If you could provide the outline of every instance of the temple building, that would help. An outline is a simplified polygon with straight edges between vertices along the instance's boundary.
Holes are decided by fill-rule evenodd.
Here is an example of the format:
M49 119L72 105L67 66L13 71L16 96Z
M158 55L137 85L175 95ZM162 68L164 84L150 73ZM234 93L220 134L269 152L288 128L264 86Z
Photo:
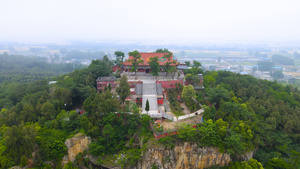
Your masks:
M108 89L109 84L111 87L111 89L115 89L117 85L116 82L116 78L114 77L100 77L96 79L97 83L97 92L104 91L106 86Z
M169 65L172 66L176 66L178 65L177 61L178 60L173 60L173 54L171 54L170 58L166 58L163 56L170 54L168 53L138 53L141 55L141 59L145 62L139 64L137 71L138 72L149 73L151 72L151 68L149 64L150 58L153 57L158 57L158 61L160 66L162 67L164 65L168 62L172 63ZM129 59L125 60L124 64L123 62L124 67L124 71L129 72L131 69L132 64L131 63L129 60L131 60L134 58L131 56L129 56ZM177 62L175 63L173 63L173 61Z

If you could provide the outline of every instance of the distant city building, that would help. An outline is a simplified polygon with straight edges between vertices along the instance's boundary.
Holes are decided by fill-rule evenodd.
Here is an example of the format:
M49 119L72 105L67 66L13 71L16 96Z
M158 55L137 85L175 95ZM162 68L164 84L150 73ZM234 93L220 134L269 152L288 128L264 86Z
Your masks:
M275 71L282 71L283 69L283 67L279 66L274 67L272 68L274 72Z

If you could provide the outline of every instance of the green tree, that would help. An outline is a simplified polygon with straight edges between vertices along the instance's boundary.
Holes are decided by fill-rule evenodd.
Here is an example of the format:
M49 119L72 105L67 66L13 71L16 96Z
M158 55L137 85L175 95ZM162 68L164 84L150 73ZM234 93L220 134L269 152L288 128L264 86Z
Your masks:
M22 155L29 156L30 156L33 151L35 147L36 143L37 129L38 131L39 126L37 125L30 124L24 125L24 123L22 123L18 126L7 127L2 131L3 133L3 137L5 138L4 143L6 147L6 155L13 160L16 164L20 164L21 157Z
M123 52L119 51L116 51L115 53L117 60L119 63L123 63L123 60L125 56ZM118 64L118 66L119 66L119 65Z
M212 146L221 147L222 149L221 144L222 142L220 136L219 137L218 132L216 124L210 119L210 120L205 121L205 122L198 125L198 129L200 138L200 143L204 145L205 146Z
M46 102L49 98L49 92L46 90L45 90L42 95L38 101L39 104L42 104Z
M171 52L167 49L165 48L163 49L158 49L157 48L156 53L169 53Z
M203 114L204 121L205 120L209 120L210 119L215 120L216 116L216 110L214 106L210 107L212 108L207 107L209 108L206 108Z
M67 133L66 132L62 130L58 130L43 128L38 134L37 141L38 146L39 144L39 150L37 156L41 158L40 160L43 162L44 161L49 161L54 160L58 161L62 159L62 158L67 152L67 148L65 144L64 143L66 139L67 135Z
M42 110L41 114L45 117L46 120L54 119L55 117L55 109L53 105L52 103L51 105L51 103L47 101L48 102L46 102L42 105L41 112Z
M222 87L218 86L215 88L209 89L206 93L207 96L209 101L211 102L209 103L215 104L216 109L218 109L220 106L220 102L221 100L228 101L230 100L230 92Z
M136 50L132 52L127 53L129 54L128 55L133 57L133 59L130 59L127 61L131 63L131 71L134 72L135 72L135 80L136 78L136 74L138 67L138 65L144 62L145 61L141 59L141 57L140 53Z
M108 90L111 91L111 84L108 85Z
M165 61L164 68L164 72L166 72L166 78L167 76L167 75L175 71L176 70L175 66L170 65L173 64L174 64L177 62L173 60L173 61L170 60L173 54L171 53L167 53L169 54L165 54L163 57L168 60L167 61L166 63Z
M196 94L194 93L196 93L193 86L191 85L187 85L189 86L185 86L183 87L182 96L183 100L187 103L193 102L192 101L194 97L196 100Z
M149 109L150 111L149 103L148 99L147 99L145 107L145 112L146 110L148 114Z
M157 56L155 57L151 57L149 60L149 64L151 68L151 74L154 76L158 76L158 74L160 70L159 61Z
M85 79L85 85L88 86L94 86L96 81L94 78L93 74L90 72L89 74Z
M213 76L209 75L205 75L204 78L204 86L205 88L214 87L214 86L216 82L215 78Z
M227 131L228 126L229 126L227 122L223 121L223 119L221 118L219 119L215 122L215 123L217 127L218 133L222 140L223 139L226 137Z
M284 169L289 168L289 164L281 158L275 157L271 159L265 166L266 169Z
M186 73L185 80L187 81L191 81L192 80L192 76L189 72L187 75Z
M262 164L261 163L254 159L250 159L249 161L235 162L234 163L234 164L227 168L230 169L264 169Z
M192 69L191 68L192 75L196 75L204 73L203 72L203 70L199 67L201 67L201 63L197 61L194 60L193 62Z
M81 128L85 130L86 131L90 131L88 130L92 129L93 126L89 119L86 117L82 117L81 121L80 119L80 124Z
M36 122L37 120L37 118L36 113L34 108L31 104L27 104L23 106L23 109L20 114L19 119L20 120L26 122Z
M240 134L233 131L231 133L230 131L230 135L226 137L224 142L226 151L230 154L234 154L238 155L244 153L245 153L246 149L246 145L247 146L243 140L243 136Z
M188 66L189 68L190 64L190 61L185 61L184 64L185 62L186 66Z
M26 156L24 155L22 155L21 158L21 167L25 167L26 166L28 161L27 160Z
M76 169L78 168L74 167L74 165L70 160L68 163L64 165L62 169Z
M135 104L137 103L131 103L131 112L136 115L139 115L140 113L140 108Z
M124 53L120 51L117 51L115 52L116 60L115 62L118 67L122 67L122 71L123 71L123 67L124 68L122 64L123 62L123 58L124 60L125 54ZM117 73L118 72L121 70L117 69Z
M188 83L189 84L194 85L192 86L198 85L202 85L200 84L200 80L198 76L199 75L193 75L189 73L187 75L186 73L185 79Z
M124 103L125 99L129 96L130 96L130 85L129 87L128 79L126 74L123 74L120 80L120 84L119 85L116 89L116 91L120 97L121 102Z
M193 128L192 125L188 124L183 124L183 125L179 127L181 128L179 128L177 137L183 141L196 141L197 139L197 129Z
M107 124L109 125L105 125L103 129L103 136L106 138L107 146L110 145L108 143L111 138L112 140L115 135L115 133L114 129L111 124Z
M85 110L87 110L89 114L93 116L93 124L98 123L98 121L108 114L114 112L116 112L120 104L118 99L117 96L108 90L101 93L97 93L89 98L85 101L83 106Z

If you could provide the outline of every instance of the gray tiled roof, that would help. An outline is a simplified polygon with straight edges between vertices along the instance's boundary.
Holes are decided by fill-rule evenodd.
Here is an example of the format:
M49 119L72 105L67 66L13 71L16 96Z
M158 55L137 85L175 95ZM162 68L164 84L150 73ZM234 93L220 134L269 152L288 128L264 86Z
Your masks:
M135 94L138 95L142 95L143 94L142 90L143 92L143 84L141 83L137 83L135 86Z
M157 83L156 85L157 91L157 95L162 95L163 94L162 91L162 87L161 83Z
M190 68L185 65L178 65L177 68L179 70L186 70Z
M98 77L96 81L115 81L116 79L116 77Z

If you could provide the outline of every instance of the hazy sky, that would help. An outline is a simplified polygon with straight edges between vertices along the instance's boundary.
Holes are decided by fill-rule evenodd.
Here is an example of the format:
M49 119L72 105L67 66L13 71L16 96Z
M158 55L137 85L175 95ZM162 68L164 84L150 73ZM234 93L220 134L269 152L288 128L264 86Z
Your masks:
M270 41L274 40L278 41L283 40L300 40L300 1L296 0L0 0L0 41L51 41L68 39L79 40L116 40L139 39L164 40L264 40Z

